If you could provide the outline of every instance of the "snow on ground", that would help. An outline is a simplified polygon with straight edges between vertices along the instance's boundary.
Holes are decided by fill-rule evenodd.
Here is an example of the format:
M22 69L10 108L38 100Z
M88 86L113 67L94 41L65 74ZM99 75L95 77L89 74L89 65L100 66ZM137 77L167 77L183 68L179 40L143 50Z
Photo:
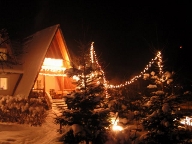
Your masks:
M41 126L34 127L34 126L13 123L4 123L0 122L0 144L61 144L63 143L58 141L61 136L57 131L59 129L59 125L54 124L54 121L55 113L59 114L58 113L59 111L53 109L48 111L49 113L46 119L46 122Z
M54 124L54 120L55 114L58 115L60 114L59 110L55 108L52 109L47 112L49 113L46 119L45 123L42 124L42 126L36 126L38 127L28 125L26 124L8 123L4 123L0 122L0 144L62 144L62 142L59 142L59 138L63 135L58 132L59 128L59 125ZM109 134L109 140L105 143L108 144L116 144L118 140L123 142L127 141L128 143L128 139L137 135L138 137L142 135L143 133L144 132L139 132L135 133L135 128L136 130L138 125L134 124L127 126L123 131L121 131L117 132L113 131ZM64 127L64 131L68 128ZM135 144L139 142L135 141ZM140 126L138 127L142 129Z

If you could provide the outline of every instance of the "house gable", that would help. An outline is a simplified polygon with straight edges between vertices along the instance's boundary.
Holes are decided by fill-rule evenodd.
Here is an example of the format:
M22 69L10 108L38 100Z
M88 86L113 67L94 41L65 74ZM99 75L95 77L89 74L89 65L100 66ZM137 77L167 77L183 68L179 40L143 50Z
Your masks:
M59 25L55 25L55 26L50 27L38 32L31 36L30 40L26 42L24 49L25 53L23 59L23 75L15 91L14 95L22 95L26 97L28 96L30 92L33 87L37 77L41 69L41 67L46 56L58 57L63 57L63 59L67 59L69 62L65 63L66 68L70 67L70 63L69 54L68 54L66 45L62 36L61 29L60 31Z

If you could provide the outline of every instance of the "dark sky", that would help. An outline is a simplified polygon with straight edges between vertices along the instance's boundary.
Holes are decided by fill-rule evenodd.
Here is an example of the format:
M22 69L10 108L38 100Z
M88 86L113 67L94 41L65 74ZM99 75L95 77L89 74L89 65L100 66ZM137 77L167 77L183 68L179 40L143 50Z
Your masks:
M33 33L36 31L60 23L68 48L75 53L78 52L78 41L95 41L95 49L103 66L107 79L117 78L121 80L127 79L143 70L145 66L155 55L156 50L162 50L166 68L183 74L187 79L191 74L192 59L190 51L191 47L192 6L192 2L188 1L184 2L180 0L171 2L161 1L138 1L134 2L128 1L125 2L120 0L114 2L113 0L106 2L90 0L33 0L33 1L0 0L1 11L0 20L0 28L6 28L11 38L25 36ZM178 48L183 45L182 49Z

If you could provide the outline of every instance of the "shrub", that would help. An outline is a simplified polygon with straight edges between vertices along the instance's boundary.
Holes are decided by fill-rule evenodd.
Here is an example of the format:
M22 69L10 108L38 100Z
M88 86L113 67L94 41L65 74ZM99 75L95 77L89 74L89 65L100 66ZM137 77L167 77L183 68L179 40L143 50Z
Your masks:
M9 122L23 124L31 124L31 126L41 126L44 121L47 114L46 112L47 106L45 99L43 97L35 98L29 98L31 99L25 98L19 95L17 96L4 96L0 95L0 121L3 122Z

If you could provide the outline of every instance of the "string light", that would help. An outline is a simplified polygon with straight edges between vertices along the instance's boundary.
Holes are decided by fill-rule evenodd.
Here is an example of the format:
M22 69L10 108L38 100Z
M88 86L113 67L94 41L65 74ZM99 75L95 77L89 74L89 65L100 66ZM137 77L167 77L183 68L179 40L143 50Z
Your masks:
M99 69L99 70L101 73L103 77L104 87L105 85L105 91L106 97L110 96L108 94L107 88L108 86L107 81L105 77L104 70L103 72L102 68L99 63L97 58L96 53L94 49L94 45L93 47L94 42L92 42L90 50L90 56L91 62L92 64L96 64L96 65Z
M61 74L57 73L40 73L42 72L38 73L41 75L50 76L62 76L66 77L66 74L62 74L61 72Z
M91 44L90 53L90 58L91 56L90 60L91 58L91 63L94 63L94 47L93 46L94 42L92 42Z
M106 80L105 77L104 72L101 68L101 67L98 62L95 52L93 49L93 43L92 43L90 51L91 55L91 59L92 63L96 62L96 63L100 69L104 77L105 86L107 86L109 88L120 88L128 85L131 84L136 81L144 75L149 69L152 65L153 64L157 61L158 66L159 70L159 74L162 74L163 72L162 67L163 69L162 61L161 52L159 51L155 57L155 58L150 61L146 66L143 71L141 71L139 75L135 76L130 80L118 85L114 85L110 84L108 85ZM95 57L95 62L94 60Z
M163 68L162 61L161 52L159 51L158 50L157 54L154 59L151 60L148 65L147 64L143 71L141 71L139 75L135 76L130 80L129 81L125 81L123 84L115 85L108 85L108 88L120 88L133 83L134 82L138 80L138 78L142 77L149 69L152 65L153 64L157 61L157 63L159 70L159 74L162 74L163 72Z
M136 81L143 76L155 62L157 62L157 63L159 70L159 74L163 74L163 69L161 53L162 52L158 51L157 54L154 59L151 60L146 66L139 74L139 75L134 76L131 80L125 81L124 83L117 85L108 84L108 83L105 77L105 74L100 65L97 58L96 53L93 46L94 42L91 43L90 52L90 57L91 63L96 65L99 69L99 72L95 73L93 73L89 76L92 78L100 72L103 76L104 85L106 89L106 96L108 97L107 87L108 88L120 88L131 84ZM43 75L52 76L66 76L64 73L64 72L66 69L67 68L63 67L63 62L61 59L57 59L45 58L45 59L42 66L41 70L39 74Z
M66 74L64 74L64 72L66 69L63 65L63 60L61 59L45 58L39 74L41 75L52 76L66 76Z
M92 64L96 64L96 65L99 69L99 70L103 76L104 85L106 89L106 94L108 98L108 94L107 89L110 88L119 88L129 85L133 83L146 74L146 73L152 65L156 62L158 66L159 70L159 74L163 74L163 68L162 61L161 52L159 51L158 50L157 54L154 59L151 59L151 60L146 66L139 74L135 76L131 79L127 81L124 82L124 83L117 85L108 84L107 80L106 80L104 72L101 67L98 61L95 50L94 49L94 45L93 47L94 42L92 42L90 49L90 60ZM98 73L96 73L92 75L92 77L97 74Z

